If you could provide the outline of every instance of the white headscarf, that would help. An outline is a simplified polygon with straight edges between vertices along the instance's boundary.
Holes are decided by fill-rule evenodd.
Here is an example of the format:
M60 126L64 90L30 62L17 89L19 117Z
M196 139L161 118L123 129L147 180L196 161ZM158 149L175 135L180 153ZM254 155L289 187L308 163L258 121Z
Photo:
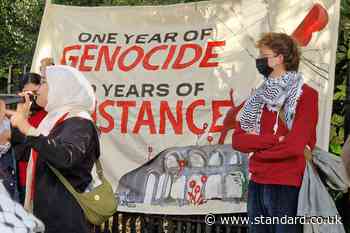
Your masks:
M62 65L56 65L54 66L50 66L46 68L46 75L48 86L48 102L44 109L49 113L47 115L40 124L36 131L42 135L47 136L60 118L62 118L66 113L70 113L65 118L65 119L77 116L91 120L91 114L95 109L96 100L93 89L91 85L84 75L73 67ZM31 189L33 182L33 177L32 175L36 165L33 161L32 157L33 153L31 153L30 159L28 164L27 171L25 207L28 211L32 211Z
M48 102L44 109L49 113L47 115L40 124L37 130L41 135L47 136L56 123L64 114L70 112L66 119L78 115L91 120L91 114L94 110L96 100L92 86L83 74L76 69L72 67L64 65L57 65L55 66L50 66L46 68L46 75L48 87Z
M47 67L46 74L48 85L49 90L48 95L48 103L45 109L48 113L54 111L58 111L62 109L70 109L86 111L91 113L94 111L95 103L95 97L93 89L91 85L83 74L73 67L61 65Z

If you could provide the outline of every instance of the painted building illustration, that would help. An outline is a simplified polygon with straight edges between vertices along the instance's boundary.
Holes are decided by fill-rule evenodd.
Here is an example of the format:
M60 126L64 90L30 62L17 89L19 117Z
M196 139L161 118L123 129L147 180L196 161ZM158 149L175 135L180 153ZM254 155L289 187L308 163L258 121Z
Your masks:
M239 152L232 149L231 145L207 145L205 146L196 146L178 147L170 148L160 153L142 166L126 174L120 179L117 190L120 205L128 205L131 203L138 203L164 206L169 205L175 205L182 206L191 204L196 205L201 205L212 200L218 200L226 202L241 201L246 201L247 195L248 171L247 167L248 161L247 155Z

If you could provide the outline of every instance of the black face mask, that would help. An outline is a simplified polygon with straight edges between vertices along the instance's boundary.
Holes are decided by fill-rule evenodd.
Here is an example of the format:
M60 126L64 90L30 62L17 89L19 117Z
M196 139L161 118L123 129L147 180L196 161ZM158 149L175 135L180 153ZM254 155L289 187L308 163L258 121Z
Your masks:
M260 58L256 59L256 67L259 72L260 73L264 76L267 77L271 74L273 70L272 68L268 66L268 58L266 57L264 58Z

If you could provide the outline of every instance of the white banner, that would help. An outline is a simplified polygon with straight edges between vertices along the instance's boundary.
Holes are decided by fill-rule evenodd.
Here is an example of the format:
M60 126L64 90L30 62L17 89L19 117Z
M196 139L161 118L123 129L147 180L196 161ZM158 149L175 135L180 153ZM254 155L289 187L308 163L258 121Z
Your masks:
M219 213L245 211L245 194L244 181L247 177L241 155L224 146L216 146L220 136L227 144L231 143L232 130L223 134L226 113L230 110L235 115L238 106L262 80L255 67L255 59L258 54L255 43L262 33L270 31L283 32L294 36L302 46L303 54L301 68L307 82L319 92L319 102L318 145L328 150L339 17L339 1L289 0L217 0L205 2L164 6L128 7L76 7L47 4L44 15L31 71L38 71L41 58L53 57L56 64L68 64L82 71L95 88L98 99L97 119L102 132L102 159L106 174L121 197L120 210L182 214L203 213L209 210ZM120 180L127 180L140 188L143 194L136 197L132 195L133 191L121 184ZM238 186L242 187L239 192L229 186L238 179L242 179ZM217 175L228 167L232 168L225 177ZM200 150L200 157L191 157L194 150ZM243 174L227 178L238 170ZM159 153L172 147L180 147L163 153ZM229 153L231 160L220 157ZM179 154L172 157L170 151ZM211 165L219 167L212 171ZM134 171L143 170L137 175ZM200 145L212 145L207 148Z

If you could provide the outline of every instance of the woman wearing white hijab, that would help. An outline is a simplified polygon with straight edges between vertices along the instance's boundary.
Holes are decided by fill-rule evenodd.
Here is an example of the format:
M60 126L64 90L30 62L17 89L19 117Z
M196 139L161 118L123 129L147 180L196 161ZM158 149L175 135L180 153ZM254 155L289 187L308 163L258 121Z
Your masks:
M83 233L88 232L88 225L83 212L78 203L50 169L48 164L56 168L73 186L78 192L83 192L92 180L91 173L94 162L99 156L99 148L98 135L91 118L91 114L95 107L95 99L93 90L90 84L80 72L70 66L49 66L46 71L46 75L38 91L37 104L45 108L48 113L37 129L30 127L26 119L28 109L30 105L28 96L25 96L27 100L25 104L18 106L16 113L11 117L11 123L27 136L27 140L33 149L27 171L27 190L25 204L26 209L33 210L34 214L44 222L47 233Z

